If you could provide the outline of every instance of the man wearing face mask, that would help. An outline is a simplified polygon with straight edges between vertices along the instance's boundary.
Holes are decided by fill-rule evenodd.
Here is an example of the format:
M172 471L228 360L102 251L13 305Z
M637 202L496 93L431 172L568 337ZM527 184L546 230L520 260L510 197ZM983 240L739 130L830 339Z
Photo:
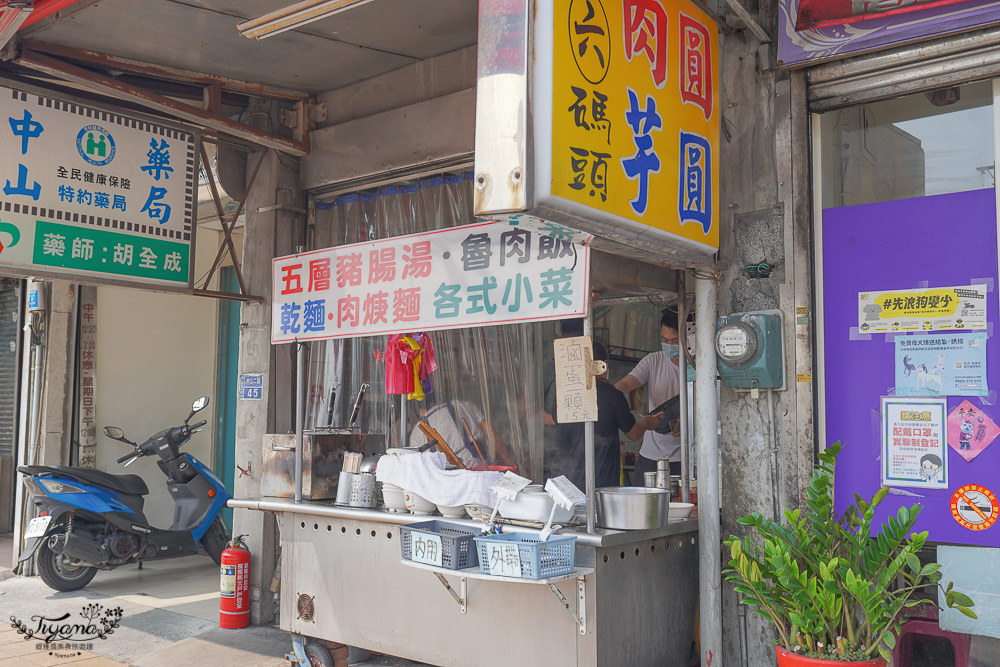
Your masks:
M679 375L679 351L678 318L676 313L666 309L662 312L660 332L661 336L661 351L649 354L640 361L633 370L614 386L625 395L645 385L649 412L678 394L681 386ZM671 424L671 433L660 433L653 430L646 431L635 466L635 483L642 485L643 473L656 470L656 459L670 457L670 475L680 475L680 449L679 424Z

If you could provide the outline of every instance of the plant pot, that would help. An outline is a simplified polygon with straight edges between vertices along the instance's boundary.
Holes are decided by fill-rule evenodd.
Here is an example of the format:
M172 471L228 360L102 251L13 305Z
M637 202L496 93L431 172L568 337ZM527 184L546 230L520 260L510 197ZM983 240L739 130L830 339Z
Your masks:
M775 646L778 667L886 667L886 662L882 658L860 661L850 661L846 662L815 658L809 658L787 650L780 646Z

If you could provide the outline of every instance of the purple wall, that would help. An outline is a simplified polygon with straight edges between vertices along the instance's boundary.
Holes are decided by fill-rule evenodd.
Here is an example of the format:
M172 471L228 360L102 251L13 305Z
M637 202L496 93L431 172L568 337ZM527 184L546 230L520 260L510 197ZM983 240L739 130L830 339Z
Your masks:
M826 430L828 442L844 442L838 466L836 484L836 507L841 511L852 502L854 492L868 499L880 488L879 466L880 448L880 396L894 393L894 334L857 335L857 294L863 291L953 286L985 283L989 285L987 362L990 396L968 398L999 424L997 365L1000 343L995 335L997 317L997 227L994 189L959 193L823 210L823 277L826 391ZM888 496L880 508L879 522L902 506L920 503L923 507L916 530L928 530L932 541L1000 547L1000 523L978 533L963 528L952 517L949 504L952 493L961 485L976 483L1000 494L1000 438L969 463L949 446L950 491L915 488L903 490L923 497ZM948 414L965 399L957 397L948 399Z

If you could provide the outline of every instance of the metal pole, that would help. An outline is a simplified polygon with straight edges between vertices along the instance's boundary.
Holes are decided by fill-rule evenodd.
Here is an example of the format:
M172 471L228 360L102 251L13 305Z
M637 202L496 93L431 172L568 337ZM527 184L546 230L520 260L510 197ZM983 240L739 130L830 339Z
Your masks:
M296 396L295 435L295 503L301 503L302 499L304 446L303 445L303 429L305 398L306 352L304 343L296 341L297 351Z
M681 502L689 503L690 491L690 454L688 446L689 435L688 412L688 397L686 335L687 307L686 275L684 271L677 270L678 300L677 312L678 316L679 358L679 383L681 470Z
M585 493L588 499L586 507L587 525L587 533L595 533L596 522L595 513L595 493L596 486L594 422L588 420L585 424L585 468L586 472L585 483ZM592 322L590 305L588 301L587 313L584 319L584 336L592 336Z
M702 664L711 664L715 667L722 667L722 638L720 525L719 468L716 387L717 364L714 344L717 314L717 285L712 277L702 278L696 276L696 317L698 325L696 335L696 392L699 409L696 418L696 437L698 444L699 505L698 509L699 539L701 658Z
M399 422L399 443L396 447L404 448L408 446L407 433L407 417L406 394L400 395L399 404L400 415Z

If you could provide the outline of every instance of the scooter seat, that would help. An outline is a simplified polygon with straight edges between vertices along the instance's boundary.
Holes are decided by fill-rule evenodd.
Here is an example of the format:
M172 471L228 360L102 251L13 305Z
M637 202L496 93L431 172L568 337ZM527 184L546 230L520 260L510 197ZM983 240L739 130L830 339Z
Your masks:
M72 478L84 483L104 487L121 493L144 496L150 494L145 482L140 476L132 474L122 475L117 475L94 469L53 465L51 466L23 466L24 470L19 467L19 471L34 475L48 471Z

